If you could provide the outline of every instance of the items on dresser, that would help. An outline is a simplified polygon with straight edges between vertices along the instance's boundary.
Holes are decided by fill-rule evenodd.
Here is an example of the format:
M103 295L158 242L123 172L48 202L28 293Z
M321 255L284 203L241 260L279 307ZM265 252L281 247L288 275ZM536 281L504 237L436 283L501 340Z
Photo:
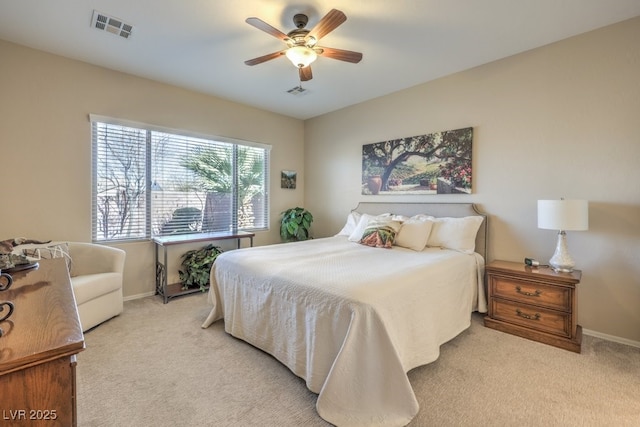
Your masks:
M534 267L514 262L500 261L493 261L485 267L489 304L488 316L484 320L484 326L579 353L581 351L582 329L577 323L577 304L576 285L581 281L581 271L575 270L570 273L559 273L550 268Z

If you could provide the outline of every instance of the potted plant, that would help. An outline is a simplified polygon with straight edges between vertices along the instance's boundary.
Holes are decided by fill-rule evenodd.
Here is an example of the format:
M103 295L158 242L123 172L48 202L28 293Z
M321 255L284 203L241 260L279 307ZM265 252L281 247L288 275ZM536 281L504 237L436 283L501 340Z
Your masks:
M183 289L198 287L204 292L208 288L211 268L218 255L223 252L219 247L210 244L200 249L187 251L183 256L182 269L178 271L180 279L183 285Z
M313 218L312 214L304 208L298 207L288 209L282 212L280 231L281 238L283 242L301 241L306 240L311 238L310 229Z

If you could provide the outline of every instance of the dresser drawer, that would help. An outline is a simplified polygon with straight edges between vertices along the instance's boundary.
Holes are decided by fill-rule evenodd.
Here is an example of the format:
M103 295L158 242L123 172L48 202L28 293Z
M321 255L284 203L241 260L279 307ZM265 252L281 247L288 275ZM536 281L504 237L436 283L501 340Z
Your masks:
M533 281L521 280L516 278L497 275L489 275L490 296L494 297L498 297L529 304L534 304L542 307L570 312L571 310L571 289L566 287L555 286Z
M497 298L493 298L490 303L491 307L492 318L506 322L526 327L530 329L566 337L572 337L571 314L537 307Z

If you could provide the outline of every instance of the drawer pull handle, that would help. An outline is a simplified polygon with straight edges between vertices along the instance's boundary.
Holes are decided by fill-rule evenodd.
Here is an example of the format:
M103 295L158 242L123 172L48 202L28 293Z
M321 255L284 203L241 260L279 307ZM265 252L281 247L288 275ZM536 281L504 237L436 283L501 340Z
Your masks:
M539 313L537 313L534 315L527 314L522 312L520 309L516 309L516 314L520 317L530 320L540 320L540 316L541 317Z
M535 290L537 291L533 292L521 291L523 290L519 287L521 286L516 286L516 292L523 295L527 296L538 297L540 296L542 292L539 290Z

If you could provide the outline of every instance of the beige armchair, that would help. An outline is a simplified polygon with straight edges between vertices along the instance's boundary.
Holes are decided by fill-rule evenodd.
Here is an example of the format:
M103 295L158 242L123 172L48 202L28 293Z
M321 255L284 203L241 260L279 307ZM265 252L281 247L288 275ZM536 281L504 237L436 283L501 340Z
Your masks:
M77 304L79 316L83 331L86 331L107 320L123 312L123 273L126 253L122 250L107 246L89 243L69 242L69 254L72 260L71 275L71 282Z

